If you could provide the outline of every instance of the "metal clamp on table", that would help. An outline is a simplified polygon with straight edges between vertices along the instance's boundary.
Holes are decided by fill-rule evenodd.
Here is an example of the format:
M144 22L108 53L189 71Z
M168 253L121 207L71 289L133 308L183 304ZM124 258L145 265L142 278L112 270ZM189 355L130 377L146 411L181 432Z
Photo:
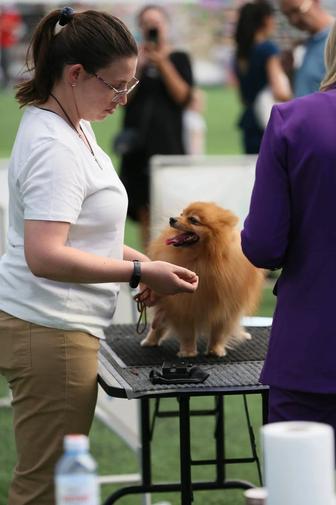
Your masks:
M199 345L200 354L196 358L180 360L176 357L178 343L174 340L167 340L161 346L154 348L142 347L134 325L114 325L112 334L101 344L98 381L108 395L120 398L138 398L141 402L141 444L142 480L141 484L121 488L108 497L103 505L111 505L121 497L130 494L136 494L181 491L181 505L190 505L193 500L193 491L234 488L247 489L255 485L243 480L226 480L226 466L233 463L256 463L261 484L260 465L246 398L247 394L260 394L262 399L262 420L266 423L268 406L268 388L259 383L259 377L268 344L270 327L248 327L253 339L245 342L222 358L205 356L206 342L202 340ZM151 461L151 441L153 433L155 418L177 416L179 420L180 450L180 482L170 483L153 483ZM243 395L244 404L252 455L245 458L225 458L225 436L224 401L225 395ZM215 442L216 456L214 460L191 460L190 421L192 415L213 415L216 419ZM192 481L191 472L192 465L215 465L216 476L213 481ZM215 406L213 410L193 412L190 408L190 399L196 396L210 396L215 398ZM160 399L166 397L176 397L178 401L178 411L166 413L159 410ZM197 368L208 377L195 383L182 380L189 374L191 368ZM182 382L165 382L153 383L150 378L154 374L171 378L176 373ZM149 402L152 397L156 401L152 420ZM174 363L173 369L169 372L167 363Z

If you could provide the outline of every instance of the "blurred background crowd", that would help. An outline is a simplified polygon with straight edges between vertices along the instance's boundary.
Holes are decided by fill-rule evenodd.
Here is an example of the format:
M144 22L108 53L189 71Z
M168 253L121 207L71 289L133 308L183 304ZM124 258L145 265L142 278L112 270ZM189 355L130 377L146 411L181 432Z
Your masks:
M109 1L66 2L77 11L93 8L106 11L122 19L134 35L141 49L137 74L141 84L129 95L127 107L102 124L93 126L103 148L110 154L125 185L129 196L129 215L137 230L140 223L140 242L145 245L148 238L149 208L149 164L151 156L158 154L257 154L269 116L272 104L317 91L325 71L323 57L325 40L336 15L336 4L334 0L207 0L196 0L145 2L141 0ZM14 102L14 85L29 75L24 71L26 52L33 29L46 12L66 5L52 0L47 2L26 1L0 3L0 156L8 159L21 112ZM135 138L135 131L141 131L141 138ZM170 60L169 66L160 64L165 60ZM145 16L138 15L145 10ZM150 4L154 9L146 9Z
M163 2L153 2L163 5L173 22L171 26L171 36L177 46L187 49L193 57L193 68L196 81L204 86L232 84L232 55L234 51L234 42L233 38L239 9L246 0L195 0L173 1L168 0ZM50 1L45 2L27 1L20 2L0 2L0 9L1 16L0 23L2 61L4 61L3 53L9 53L10 59L7 64L2 63L2 72L6 66L5 72L2 76L2 85L6 85L10 76L13 80L20 73L24 61L27 43L34 27L41 17L52 9L66 4L62 2ZM124 20L139 41L140 34L136 22L136 14L140 7L146 3L141 0L130 0L111 2L97 0L81 2L65 2L77 9L87 9L91 8L100 9L110 12ZM276 17L276 27L274 38L283 51L292 49L293 45L304 38L303 32L288 24L286 17L279 10L279 2L273 1ZM331 14L336 14L336 3L332 0L321 0L321 5Z

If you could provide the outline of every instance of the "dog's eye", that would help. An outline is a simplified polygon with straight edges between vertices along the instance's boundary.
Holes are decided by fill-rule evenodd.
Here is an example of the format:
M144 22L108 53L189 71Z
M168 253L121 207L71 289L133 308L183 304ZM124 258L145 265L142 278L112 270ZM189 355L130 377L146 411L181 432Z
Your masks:
M200 223L195 217L191 216L188 219L189 222L194 225L199 225Z

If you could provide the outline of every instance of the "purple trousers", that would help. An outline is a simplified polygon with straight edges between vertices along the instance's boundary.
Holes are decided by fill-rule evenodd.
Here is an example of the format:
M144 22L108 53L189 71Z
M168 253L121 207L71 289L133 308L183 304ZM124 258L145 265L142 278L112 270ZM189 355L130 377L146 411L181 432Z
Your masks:
M269 394L269 405L268 422L299 421L310 421L328 424L332 426L336 436L336 394L309 393L282 389L274 387L270 387ZM336 440L335 442L335 455L336 453Z

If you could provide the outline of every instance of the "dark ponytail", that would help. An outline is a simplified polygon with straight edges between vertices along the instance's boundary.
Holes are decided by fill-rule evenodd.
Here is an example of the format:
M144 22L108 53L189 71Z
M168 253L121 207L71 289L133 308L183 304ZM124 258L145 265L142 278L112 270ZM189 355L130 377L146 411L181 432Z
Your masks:
M135 40L123 22L117 18L108 14L92 10L68 15L67 19L63 22L64 9L53 11L41 20L34 33L27 52L26 62L27 70L31 72L31 79L19 84L17 88L16 98L21 106L44 103L48 98L53 86L61 77L65 65L81 63L88 73L94 73L110 64L119 58L136 56L138 52Z
M237 60L248 60L252 46L254 45L255 34L263 25L267 17L274 15L274 10L271 4L264 0L257 0L254 2L249 2L245 4L239 9L238 20L236 27L235 36L234 36L237 48L236 54Z

